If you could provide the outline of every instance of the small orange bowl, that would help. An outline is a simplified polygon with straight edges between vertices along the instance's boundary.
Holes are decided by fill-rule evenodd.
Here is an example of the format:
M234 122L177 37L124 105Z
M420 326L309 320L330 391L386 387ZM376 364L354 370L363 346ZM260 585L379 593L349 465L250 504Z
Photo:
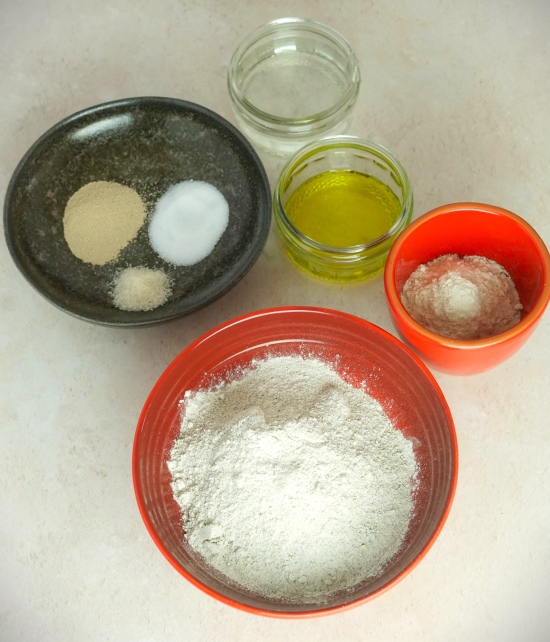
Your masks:
M432 210L411 223L398 237L390 250L384 272L384 284L389 310L394 325L401 336L429 366L439 371L457 375L477 374L497 366L517 351L533 333L550 300L550 256L543 240L525 220L508 210L485 204L464 202L446 205ZM516 286L523 307L521 321L509 330L486 338L471 340L455 340L429 331L413 319L401 302L401 292L406 281L418 266L445 254L472 255L483 256L498 263L508 271Z

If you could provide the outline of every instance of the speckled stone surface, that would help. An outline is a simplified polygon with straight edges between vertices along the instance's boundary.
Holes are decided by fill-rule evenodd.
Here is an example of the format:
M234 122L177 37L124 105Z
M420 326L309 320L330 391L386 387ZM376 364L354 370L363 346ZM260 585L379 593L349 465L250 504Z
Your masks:
M0 639L8 642L98 640L134 641L308 641L507 642L548 640L550 584L550 394L550 315L548 311L528 343L506 363L486 373L465 378L436 374L455 419L460 452L459 483L449 520L431 551L409 576L375 601L343 614L318 620L287 622L254 617L218 603L186 582L163 558L145 530L134 499L130 468L133 433L142 405L161 372L184 347L214 325L251 310L281 305L321 305L359 315L393 333L380 279L348 287L316 282L296 271L283 254L273 225L264 251L247 275L221 299L181 319L150 328L120 329L90 324L59 311L33 290L17 270L4 243L0 243L0 458ZM455 201L486 201L522 215L549 245L550 141L550 5L547 0L379 1L236 3L228 0L176 1L115 0L86 3L64 0L4 0L0 5L1 96L0 111L0 193L4 195L13 171L24 153L44 131L74 112L107 101L137 96L169 96L201 104L235 123L226 89L227 64L239 40L261 23L286 15L300 15L326 22L346 36L358 56L363 81L350 132L387 146L403 162L413 186L416 216L436 206ZM283 162L262 154L272 188Z

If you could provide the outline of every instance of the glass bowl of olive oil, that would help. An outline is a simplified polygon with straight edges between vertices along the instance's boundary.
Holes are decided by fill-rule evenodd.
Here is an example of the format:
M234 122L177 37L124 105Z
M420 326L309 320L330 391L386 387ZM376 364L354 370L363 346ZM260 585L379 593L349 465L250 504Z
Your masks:
M375 143L352 136L333 136L323 138L304 147L287 162L280 175L275 189L273 203L274 216L286 253L294 264L311 275L334 281L359 281L378 276L383 270L388 253L396 237L411 221L413 210L413 196L408 177L401 163L385 148Z

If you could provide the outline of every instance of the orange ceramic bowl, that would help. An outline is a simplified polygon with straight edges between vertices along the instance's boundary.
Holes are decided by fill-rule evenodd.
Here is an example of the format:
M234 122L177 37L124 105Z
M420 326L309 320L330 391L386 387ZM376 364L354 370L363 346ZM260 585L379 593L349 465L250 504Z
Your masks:
M436 208L415 220L398 236L389 253L384 272L384 284L388 304L393 323L401 336L431 368L451 374L466 375L479 373L497 366L517 351L527 340L542 317L550 298L550 256L544 242L533 228L519 216L502 208L478 203L455 203ZM406 280L418 266L443 255L454 253L460 256L479 255L495 261L506 269L514 281L523 306L522 317L518 324L505 332L485 338L473 340L456 340L433 333L416 322L405 309L401 301L401 293Z
M433 376L417 356L395 337L362 319L334 310L314 308L276 308L254 312L232 320L211 330L184 349L162 374L146 401L136 429L133 452L133 479L137 502L145 524L156 545L172 566L192 584L220 602L250 613L279 618L315 617L342 611L371 600L398 583L422 560L438 536L450 510L456 486L458 470L458 448L452 417L442 392ZM418 486L413 495L414 511L402 546L378 576L367 578L351 588L329 596L322 602L292 602L267 598L235 584L207 565L187 544L180 509L172 495L170 474L166 464L172 446L180 431L181 401L186 391L203 389L222 380L230 380L236 370L249 367L257 358L309 354L331 364L348 383L364 389L380 403L396 428L412 441L418 466Z

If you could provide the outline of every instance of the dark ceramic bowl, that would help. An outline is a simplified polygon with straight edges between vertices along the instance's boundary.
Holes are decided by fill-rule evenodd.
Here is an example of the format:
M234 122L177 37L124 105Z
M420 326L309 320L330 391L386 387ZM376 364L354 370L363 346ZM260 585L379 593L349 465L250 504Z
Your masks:
M89 108L66 118L46 132L29 150L17 166L7 190L4 208L4 224L6 240L14 262L31 285L57 307L81 319L112 326L143 326L170 320L204 307L231 289L254 264L266 242L271 220L271 200L269 183L261 162L252 147L239 131L219 115L199 105L171 98L139 97L112 102ZM231 206L229 224L218 244L207 258L192 266L178 267L162 261L149 245L146 222L135 239L111 262L102 266L87 264L73 255L64 238L63 217L67 201L82 186L92 181L113 181L129 186L140 194L150 214L157 200L171 185L189 179L205 181L217 186ZM113 305L110 291L116 271L132 265L163 269L172 283L172 295L164 305L150 311L132 312L119 310Z

